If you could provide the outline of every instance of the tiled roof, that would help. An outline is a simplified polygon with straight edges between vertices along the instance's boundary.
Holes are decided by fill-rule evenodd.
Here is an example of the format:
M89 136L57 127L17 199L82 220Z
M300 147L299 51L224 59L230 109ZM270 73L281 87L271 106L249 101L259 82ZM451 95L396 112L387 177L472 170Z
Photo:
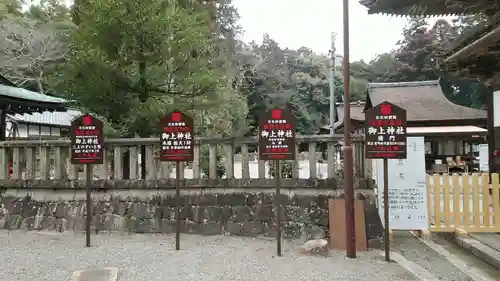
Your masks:
M390 102L407 110L407 121L431 121L454 120L479 119L486 119L487 115L486 111L471 108L455 104L448 100L442 91L439 80L433 81L408 82L390 83L370 83L368 87L367 103L365 109L375 106L385 101Z
M351 102L350 110L351 116L351 120L364 121L364 113L363 113L365 105L365 102L356 102L358 103ZM337 107L338 121L334 123L334 128L338 128L339 126L343 125L344 119L344 105L340 103ZM331 125L327 125L322 128L323 129L329 130Z
M13 98L28 100L39 102L54 103L64 103L67 101L64 99L50 96L41 94L27 90L22 88L3 85L0 85L0 95L1 95Z
M477 0L469 0L469 3L463 0L458 1L450 0L360 0L359 3L368 8L368 14L384 14L404 16L445 16L468 15L472 15L491 10L493 11L498 10L498 6L496 9L492 3L485 3L489 1L483 1L485 5L477 5L479 1Z
M70 109L66 112L50 112L46 111L41 113L23 114L8 115L8 118L14 121L24 123L42 124L46 125L61 126L70 126L72 120L76 117L82 114L80 111Z
M0 75L0 104L9 106L7 108L7 114L20 114L36 112L51 111L66 111L66 104L69 102L64 99L41 94L25 89L18 87L4 77Z

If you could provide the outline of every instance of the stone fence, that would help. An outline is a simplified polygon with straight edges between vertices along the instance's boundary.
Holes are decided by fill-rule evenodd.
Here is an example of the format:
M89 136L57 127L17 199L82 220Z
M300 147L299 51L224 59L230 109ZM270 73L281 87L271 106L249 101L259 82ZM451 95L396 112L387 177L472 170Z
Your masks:
M83 179L83 174L84 167L70 164L69 153L70 140L29 140L7 141L0 143L0 180L50 180L74 180ZM270 178L269 165L266 161L252 160L251 155L256 152L257 142L256 136L245 138L197 138L194 150L194 161L190 163L181 163L181 178L190 179L211 178L209 179L226 178L259 179ZM93 165L95 180L116 179L131 179L160 180L175 177L174 163L159 162L159 139L153 138L124 138L122 139L106 139L105 143L104 160L105 165ZM335 178L336 171L341 165L341 149L339 143L341 136L316 135L312 136L297 136L297 159L292 164L291 178L328 179ZM362 178L367 177L368 169L364 159L363 143L357 138L354 143L355 176ZM307 153L308 160L301 160L302 153ZM141 161L145 161L145 169L141 169ZM13 167L9 177L8 167ZM223 176L219 171L222 165Z
M181 210L182 232L208 235L217 234L246 235L273 235L275 223L274 213L275 181L267 175L265 161L250 161L249 155L256 146L256 138L198 138L195 148L195 160L181 171ZM35 230L80 231L84 229L85 213L85 184L81 167L71 165L69 158L69 140L9 141L0 143L0 193L2 207L0 211L0 228ZM169 233L175 231L175 173L170 163L160 163L157 156L159 139L109 139L105 141L105 165L94 165L95 178L88 186L92 191L93 230L97 232L112 231ZM288 238L329 236L328 198L343 198L343 177L335 177L335 168L342 163L338 160L340 136L297 136L297 149L308 151L309 159L305 161L293 161L291 178L282 178L281 183L283 236ZM354 185L357 198L365 201L365 217L368 240L381 235L381 225L375 205L372 180L364 178L363 145L357 139L354 144L356 171ZM145 179L141 179L141 160L146 162ZM222 177L216 173L222 162L226 172ZM317 152L323 152L325 163L318 163ZM238 164L234 160L234 153L240 154L241 160ZM317 176L324 164L324 176ZM204 160L207 166L205 174L202 170ZM13 167L10 175L7 166ZM145 146L144 160L141 153Z

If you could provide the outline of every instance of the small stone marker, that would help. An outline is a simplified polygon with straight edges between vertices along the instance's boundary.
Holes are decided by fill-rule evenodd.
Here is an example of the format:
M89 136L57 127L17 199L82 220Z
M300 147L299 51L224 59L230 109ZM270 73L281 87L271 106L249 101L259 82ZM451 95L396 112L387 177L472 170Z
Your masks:
M118 269L113 267L108 267L110 268L92 269L87 269L76 271L73 273L71 281L116 281L118 276Z

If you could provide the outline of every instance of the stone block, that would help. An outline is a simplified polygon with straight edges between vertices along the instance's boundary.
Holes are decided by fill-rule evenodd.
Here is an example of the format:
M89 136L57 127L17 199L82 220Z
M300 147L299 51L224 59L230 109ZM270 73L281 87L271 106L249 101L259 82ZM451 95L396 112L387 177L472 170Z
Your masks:
M148 218L137 218L135 221L135 232L138 233L152 233L153 231L153 224L152 219Z
M315 198L311 198L314 196L296 194L292 197L291 201L294 206L298 206L302 208L310 208L312 203L311 201Z
M266 222L264 222L263 225L263 235L267 237L276 237L276 228L274 223Z
M135 204L135 216L139 219L147 219L152 218L152 215L148 205L147 205L144 203L137 203L139 204Z
M179 216L181 220L194 220L194 218L193 207L189 206L182 206L180 209ZM175 214L175 210L174 208L174 212ZM174 217L175 219L175 216Z
M260 235L263 233L264 229L262 223L259 221L246 221L248 222L243 222L241 226L241 234L244 236L255 236Z
M221 222L223 222L224 223L229 221L233 215L233 209L232 211L231 207L223 206L224 207L220 207L221 215Z
M25 218L29 217L33 217L37 215L37 213L39 206L36 205L40 205L35 202L30 200L23 203L23 206L21 212L21 216Z
M269 222L274 220L274 209L272 205L260 205L262 206L254 207L255 219L262 222L262 221L266 221Z
M291 205L293 201L293 198L285 194L280 194L280 204L283 206ZM275 203L274 201L273 203Z
M175 197L173 196L165 196L161 202L160 205L170 207L175 207L176 203L175 201Z
M22 223L23 219L19 214L10 214L6 217L6 221L5 228L8 229L19 229Z
M231 216L230 221L236 222L249 221L253 220L253 217L254 215L251 209L251 207L245 206L236 206L232 208L233 212L233 215Z
M21 215L22 209L22 204L20 201L16 200L12 202L8 202L10 203L6 204L6 208L8 209L8 213L12 215Z
M176 230L175 226L176 228L175 220L166 219L162 219L161 224L161 231L164 233L174 233Z
M221 222L222 220L222 209L219 207L215 206L212 206L203 208L204 210L203 217L204 221L207 220L210 222Z
M324 195L320 194L315 199L316 202L318 207L325 210L328 210L329 207L328 204L329 199L333 196Z
M304 228L304 232L307 239L308 240L324 239L327 235L327 231L324 227L315 225L309 225Z
M208 222L206 223L194 224L190 224L188 233L190 233L202 235L218 235L222 234L222 227L221 223L217 222Z
M246 202L246 198L245 194L241 193L232 193L234 194L227 193L229 194L224 194L217 197L218 201L217 205L224 206L245 206Z
M196 200L192 200L192 205L205 206L217 206L218 198L218 196L214 194L203 194L194 198L198 199Z
M176 220L169 220L163 219L162 222L162 232L167 233L175 233L177 228L176 224ZM180 232L183 233L188 233L188 230L186 221L182 220L181 219L180 226Z
M266 193L262 192L258 194L258 196L260 199L259 201L261 206L266 206L274 204L275 200L274 199L274 193Z
M242 236L243 236L243 226L242 228L243 222L228 222L225 226L223 231L231 235Z
M25 217L22 221L20 229L27 231L35 230L34 229L34 227L35 217Z
M246 206L253 207L260 204L260 199L258 195L254 193L248 193L246 197Z
M286 239L298 239L302 237L303 224L300 223L287 221L288 222L282 222L282 237Z

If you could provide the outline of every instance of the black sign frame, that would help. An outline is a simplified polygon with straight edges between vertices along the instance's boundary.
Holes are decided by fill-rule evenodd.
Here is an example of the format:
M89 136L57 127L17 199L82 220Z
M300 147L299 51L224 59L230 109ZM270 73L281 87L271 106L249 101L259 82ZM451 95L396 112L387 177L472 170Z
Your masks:
M72 120L71 125L71 163L75 165L82 165L87 164L91 165L98 164L103 164L104 147L104 143L103 122L99 119L89 114L84 114ZM77 146L82 145L81 140L86 139L85 136L93 136L91 143L87 144L94 146L97 150L97 152L87 153L78 152Z
M406 110L387 101L384 101L378 105L369 109L365 113L365 122L364 126L365 132L365 155L366 159L407 159L407 114Z
M192 117L176 109L175 111L171 112L162 118L160 122L162 127L162 131L160 137L160 161L165 162L191 162L194 158L194 147L195 143L194 132L194 121ZM176 141L186 142L178 146L187 148L177 150L181 151L183 152L174 153L175 150L171 149L167 149L167 147L174 146L174 143L166 145L168 141L176 142L173 138L170 138L173 134L176 140L181 135L183 136ZM189 138L186 137L188 134Z
M288 110L277 108L275 108L263 114L259 120L258 140L259 154L259 160L271 161L272 160L295 160L296 140L296 117ZM275 144L269 140L270 135L276 135L275 139L279 139L281 137L283 144ZM284 148L272 147L273 146L279 146L281 145L285 146Z

